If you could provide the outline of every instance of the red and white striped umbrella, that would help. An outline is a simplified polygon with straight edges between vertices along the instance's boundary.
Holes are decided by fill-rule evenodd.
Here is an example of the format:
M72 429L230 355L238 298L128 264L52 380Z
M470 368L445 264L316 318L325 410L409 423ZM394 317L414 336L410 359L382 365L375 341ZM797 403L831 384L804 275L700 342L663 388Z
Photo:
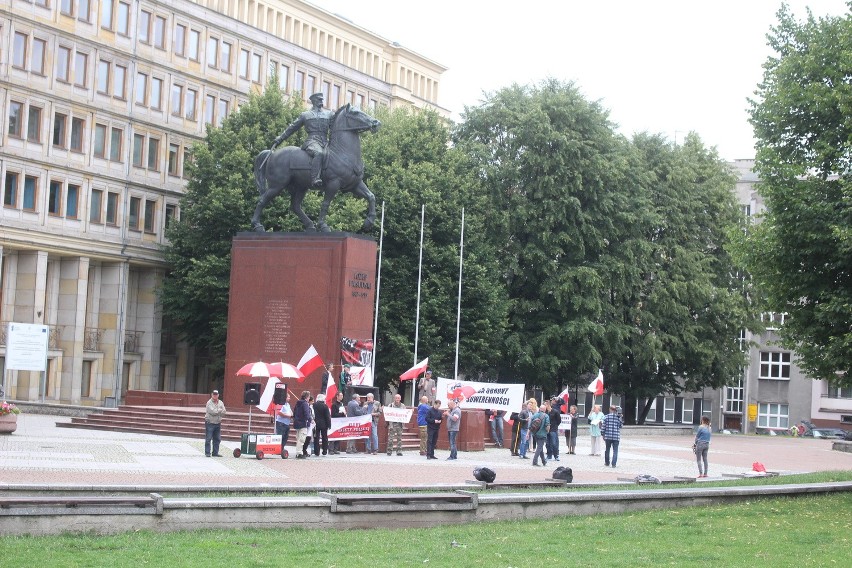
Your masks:
M299 369L292 365L284 362L269 363L269 367L277 374L269 375L284 379L285 378L296 378L298 382L302 382L305 380L305 376Z
M278 378L282 377L280 367L275 367L276 364L270 364L262 362L247 363L237 371L236 375L239 376L256 378L261 377L278 377Z

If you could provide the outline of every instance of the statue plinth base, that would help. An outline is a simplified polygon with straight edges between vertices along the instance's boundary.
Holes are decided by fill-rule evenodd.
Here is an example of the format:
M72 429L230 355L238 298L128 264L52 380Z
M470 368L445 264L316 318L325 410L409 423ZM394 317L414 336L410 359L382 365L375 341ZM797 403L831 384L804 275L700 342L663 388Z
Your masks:
M347 233L239 233L233 240L223 401L231 408L242 410L245 382L266 382L266 378L252 379L234 375L243 365L256 361L273 362L282 361L295 365L311 345L315 346L324 363L335 363L335 375L339 375L341 338L371 339L375 302L377 246L373 238ZM302 384L293 379L284 379L297 398L302 389L318 395L324 370L320 369L310 374Z

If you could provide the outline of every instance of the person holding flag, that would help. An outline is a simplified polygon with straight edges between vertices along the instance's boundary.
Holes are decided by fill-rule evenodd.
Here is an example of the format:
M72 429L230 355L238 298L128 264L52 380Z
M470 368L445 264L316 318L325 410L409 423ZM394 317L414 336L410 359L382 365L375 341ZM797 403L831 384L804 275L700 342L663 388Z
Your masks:
M400 375L399 378L400 382L414 379L427 370L429 363L429 358L427 357ZM414 403L414 390L412 387L412 406Z

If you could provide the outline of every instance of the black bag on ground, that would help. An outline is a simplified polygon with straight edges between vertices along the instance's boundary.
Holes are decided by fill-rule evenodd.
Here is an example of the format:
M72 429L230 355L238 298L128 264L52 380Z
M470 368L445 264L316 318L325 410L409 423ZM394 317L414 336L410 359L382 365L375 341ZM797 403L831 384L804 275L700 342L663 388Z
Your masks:
M496 473L489 468L485 467L477 467L473 470L473 474L476 480L481 481L488 483L493 483L496 477Z
M573 473L571 468L562 466L558 466L554 471L551 478L556 479L564 480L568 483L571 483L573 480Z

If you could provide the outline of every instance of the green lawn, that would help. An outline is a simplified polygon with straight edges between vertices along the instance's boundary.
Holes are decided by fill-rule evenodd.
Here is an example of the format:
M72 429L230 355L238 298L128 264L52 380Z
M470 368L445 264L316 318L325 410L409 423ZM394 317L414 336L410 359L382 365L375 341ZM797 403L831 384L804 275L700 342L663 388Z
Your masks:
M455 567L476 566L502 567L621 566L633 568L639 566L849 566L852 561L852 493L762 500L738 504L589 517L563 517L545 520L487 522L425 529L385 529L338 531L287 530L201 531L165 534L142 532L114 536L0 537L0 565L46 568L89 566L129 567L154 566L209 567L213 566L384 567L409 566Z

